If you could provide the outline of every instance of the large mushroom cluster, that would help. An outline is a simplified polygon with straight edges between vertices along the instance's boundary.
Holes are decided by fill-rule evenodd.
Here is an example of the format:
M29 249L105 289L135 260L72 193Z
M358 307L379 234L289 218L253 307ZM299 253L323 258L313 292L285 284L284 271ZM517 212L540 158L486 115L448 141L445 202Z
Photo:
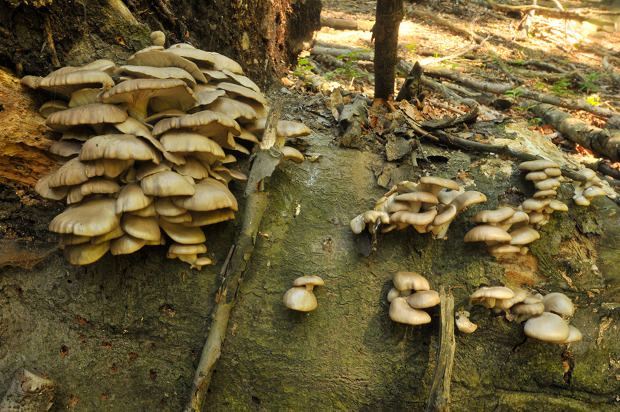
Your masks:
M64 67L44 77L25 76L21 84L49 93L54 99L43 104L40 111L49 127L61 136L49 150L65 161L59 169L41 179L35 188L42 197L58 200L65 199L69 207L51 222L49 230L62 234L61 245L68 260L77 265L89 264L101 258L108 250L115 255L132 253L149 244L164 244L161 228L172 241L167 253L169 258L177 258L197 268L212 262L202 254L206 253L205 236L200 227L232 219L238 202L227 187L232 179L247 180L246 176L230 167L236 160L233 153L249 154L265 127L265 120L269 107L258 86L243 74L242 68L237 62L217 53L204 51L187 44L176 44L164 49L165 37L160 31L151 34L153 45L133 54L122 67L108 60L98 60L80 67ZM285 137L310 134L310 130L301 123L282 121L277 125L277 134ZM303 160L303 154L292 158Z
M525 179L533 182L536 190L531 198L525 200L516 208L509 206L503 206L495 210L487 210L477 213L471 220L480 224L468 232L465 237L465 242L484 242L488 245L488 252L495 255L517 253L526 254L529 249L527 245L540 238L538 230L542 225L548 223L550 215L556 211L568 211L567 205L556 199L557 189L565 179L561 175L560 167L556 163L546 160L536 160L520 163L519 169L527 172Z
M377 230L384 233L395 229L400 230L412 226L420 233L431 233L436 238L445 239L450 224L458 214L470 205L486 201L486 197L483 193L475 191L465 191L455 182L449 179L431 176L425 176L420 178L418 183L407 181L400 182L392 188L376 202L374 209L364 212L351 220L350 226L354 234L360 234L365 228L373 235Z
M528 292L522 289L513 289L501 286L480 287L470 297L472 304L479 304L499 312L505 311L507 320L524 323L524 331L527 336L544 341L562 344L576 342L582 339L581 332L573 326L568 324L565 319L572 316L575 310L573 303L566 295L556 292L550 293L544 296L539 293ZM457 319L457 326L462 332L469 333L473 332L476 328L471 329L467 323L469 321L462 314Z
M431 322L431 317L426 311L422 310L438 305L440 302L439 294L435 291L430 289L430 285L427 279L415 272L400 271L394 276L393 283L394 287L388 292L387 299L390 304L389 315L394 322L416 325L426 324Z
M599 196L603 196L607 194L603 187L603 181L595 175L597 173L590 169L584 169L579 172L586 179L583 181L573 181L574 191L573 201L579 206L589 206L592 199Z

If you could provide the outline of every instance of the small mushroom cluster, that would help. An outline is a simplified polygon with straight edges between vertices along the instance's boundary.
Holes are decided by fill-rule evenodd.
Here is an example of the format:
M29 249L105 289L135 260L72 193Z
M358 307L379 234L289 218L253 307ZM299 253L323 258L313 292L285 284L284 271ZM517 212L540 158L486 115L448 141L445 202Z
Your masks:
M314 275L312 276L303 276L294 280L293 285L284 295L283 302L286 307L293 310L305 312L311 311L317 308L318 304L316 297L312 289L316 286L323 286L324 282L321 277Z
M388 292L387 299L390 303L389 316L394 322L416 325L426 324L431 322L431 318L429 314L422 309L430 308L439 304L440 300L439 294L435 291L430 289L430 285L427 279L415 272L400 271L394 276L393 283L394 287Z
M579 330L566 322L565 318L572 316L575 309L573 304L567 296L561 293L555 292L543 296L538 293L528 292L522 289L513 290L509 288L500 286L481 287L470 296L472 304L480 304L493 310L506 311L506 318L511 321L524 322L524 331L527 336L544 341L563 344L580 341L582 336ZM465 323L468 319L462 317L457 319L457 326L462 332L469 333L474 331Z
M526 254L528 250L527 245L540 238L537 229L548 222L551 214L556 211L568 211L568 206L556 199L557 189L564 180L559 165L551 161L545 160L535 160L521 163L518 168L523 171L527 171L526 180L532 181L536 190L532 198L526 199L516 209L509 206L503 206L495 210L488 210L480 212L473 217L472 221L480 224L469 231L465 237L465 242L477 242L482 241L487 244L489 253L496 255L516 253Z
M56 200L65 199L69 207L51 222L49 230L62 234L61 243L65 256L72 264L83 265L96 261L109 250L113 255L134 253L145 245L165 243L161 228L172 240L167 257L179 259L198 269L212 262L206 257L205 235L199 227L233 219L238 202L228 188L230 180L248 180L244 174L229 167L236 160L231 152L250 154L249 148L260 142L257 136L263 132L269 107L258 86L247 77L238 63L220 54L197 49L188 44L176 44L164 49L165 37L160 31L151 34L153 45L135 53L120 67L108 60L98 60L80 67L64 67L44 77L25 76L21 83L52 95L54 99L43 104L39 112L46 118L46 125L62 136L49 149L65 162L59 169L41 179L34 188L41 196ZM310 134L310 130L301 123L282 121L276 127L279 136L297 136ZM303 155L294 151L289 157L303 162Z
M580 206L589 206L592 199L598 196L603 196L607 194L604 189L602 180L596 176L596 172L589 169L584 169L579 172L587 179L583 181L573 181L574 191L573 201Z
M436 238L445 239L450 224L458 214L470 205L486 201L486 196L482 193L475 191L463 191L457 183L449 179L431 176L424 176L419 179L419 183L407 181L400 182L392 188L376 202L374 209L365 212L352 219L349 225L354 233L359 235L366 227L372 235L378 230L384 233L396 229L400 230L412 226L420 233L431 233Z

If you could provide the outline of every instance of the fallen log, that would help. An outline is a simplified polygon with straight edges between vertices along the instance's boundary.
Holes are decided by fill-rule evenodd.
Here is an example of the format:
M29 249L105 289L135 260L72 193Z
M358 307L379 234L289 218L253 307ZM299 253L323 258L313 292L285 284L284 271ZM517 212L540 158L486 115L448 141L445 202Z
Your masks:
M374 26L375 22L367 20L355 20L349 19L329 18L321 16L320 21L322 27L327 27L332 28L338 30L348 30L371 31Z
M510 12L524 12L535 11L539 14L549 17L574 20L579 21L585 21L600 27L605 26L614 26L614 22L582 14L582 13L564 9L550 8L545 7L534 4L528 5L510 5L497 3L492 0L486 0L487 2L493 9Z
M530 109L537 116L543 119L544 122L551 125L565 136L569 140L608 158L614 162L620 161L620 136L612 134L609 130L597 128L588 124L549 104L540 104Z
M617 111L602 108L599 106L593 106L584 99L576 100L571 99L565 100L560 97L537 91L520 87L515 93L520 97L558 106L573 110L583 110L597 115L603 117L610 117L620 115ZM454 81L462 83L468 87L498 95L505 95L508 91L513 90L512 86L505 84L492 83L480 80L477 80L456 71L442 68L433 68L425 67L425 74L428 76L445 78Z

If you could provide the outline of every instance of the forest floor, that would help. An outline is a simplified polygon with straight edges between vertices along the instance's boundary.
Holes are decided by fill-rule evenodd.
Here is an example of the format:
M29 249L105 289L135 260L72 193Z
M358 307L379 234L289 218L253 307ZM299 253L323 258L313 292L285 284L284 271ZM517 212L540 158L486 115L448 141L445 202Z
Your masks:
M620 66L620 31L614 31L613 20L619 17L599 4L588 10L579 2L562 2L565 12L586 16L596 23L548 16L545 12L536 12L526 20L527 13L492 9L486 2L473 0L460 2L422 2L418 4L405 3L406 11L399 32L399 57L410 64L419 61L428 77L441 77L433 73L446 69L460 76L497 85L511 85L501 93L488 94L446 78L442 83L464 97L472 97L485 107L479 119L511 118L553 141L564 152L577 156L580 162L593 163L598 155L578 143L572 142L544 121L541 115L528 110L535 101L524 99L526 89L536 95L550 96L568 104L561 109L590 125L601 128L607 124L609 116L602 116L599 108L614 113L620 108L620 84L617 76ZM320 87L339 88L371 97L374 93L373 62L365 59L372 58L374 49L372 28L376 6L376 1L323 1L324 26L317 34L315 47L300 56L298 66L285 81L292 88L317 89L316 79L310 82L299 79L315 73L326 82ZM439 119L451 112L468 111L466 106L451 106L439 91L425 88L426 98L423 113L425 119ZM343 30L330 27L340 25L339 21L352 22L364 30ZM406 76L401 63L397 69L396 92L402 87ZM577 110L570 105L577 100L593 110ZM523 6L531 2L517 1L509 4ZM607 165L618 170L619 165L613 160ZM527 33L522 28L529 24ZM551 4L542 6L557 7Z

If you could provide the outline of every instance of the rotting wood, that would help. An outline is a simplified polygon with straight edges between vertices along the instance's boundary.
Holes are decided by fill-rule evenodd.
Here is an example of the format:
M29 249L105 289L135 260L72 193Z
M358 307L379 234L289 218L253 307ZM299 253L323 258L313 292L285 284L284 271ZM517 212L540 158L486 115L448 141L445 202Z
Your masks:
M554 105L574 110L582 110L604 117L619 116L620 112L603 108L599 106L594 106L582 99L578 100L571 99L567 100L560 97L540 92L525 88L519 88L518 95L520 97ZM512 89L511 85L492 83L474 79L461 73L455 71L442 68L433 68L425 67L425 72L427 76L441 77L464 84L468 87L498 95L505 95L506 92Z
M330 18L321 16L320 20L321 26L330 28L338 30L344 30L367 31L371 31L375 23L374 21L366 20L341 19L337 18Z
M569 140L608 158L614 162L620 161L620 137L615 137L609 130L597 128L586 123L557 108L552 105L543 103L535 106L530 109L535 115L543 119L544 122L551 125L565 136Z
M619 86L620 86L620 75L617 73L609 62L609 56L605 56L602 61L603 65L603 66L610 76L615 83Z
M331 48L318 46L314 46L310 51L311 54L320 55L327 55L332 56L337 58L343 56L348 56L353 57L358 60L366 60L370 61L374 60L375 53L371 51L362 49L350 48L351 49Z
M426 411L429 412L448 412L450 409L450 391L452 371L455 351L454 320L454 300L451 294L446 292L445 286L440 286L439 294L440 296L440 320L441 324L439 342L433 380L430 388Z
M204 410L204 403L216 364L221 355L221 351L226 335L231 312L236 302L237 293L244 278L245 270L253 252L259 227L268 203L268 192L258 190L265 176L272 175L265 170L270 167L275 168L277 161L261 162L261 154L268 158L274 157L274 153L279 153L278 162L282 155L280 151L281 141L276 134L277 126L282 105L282 100L274 104L268 115L260 149L250 172L246 189L246 205L241 230L229 263L225 265L225 270L223 280L218 292L218 298L208 336L202 351L190 392L190 398L185 408L185 412L195 412Z

